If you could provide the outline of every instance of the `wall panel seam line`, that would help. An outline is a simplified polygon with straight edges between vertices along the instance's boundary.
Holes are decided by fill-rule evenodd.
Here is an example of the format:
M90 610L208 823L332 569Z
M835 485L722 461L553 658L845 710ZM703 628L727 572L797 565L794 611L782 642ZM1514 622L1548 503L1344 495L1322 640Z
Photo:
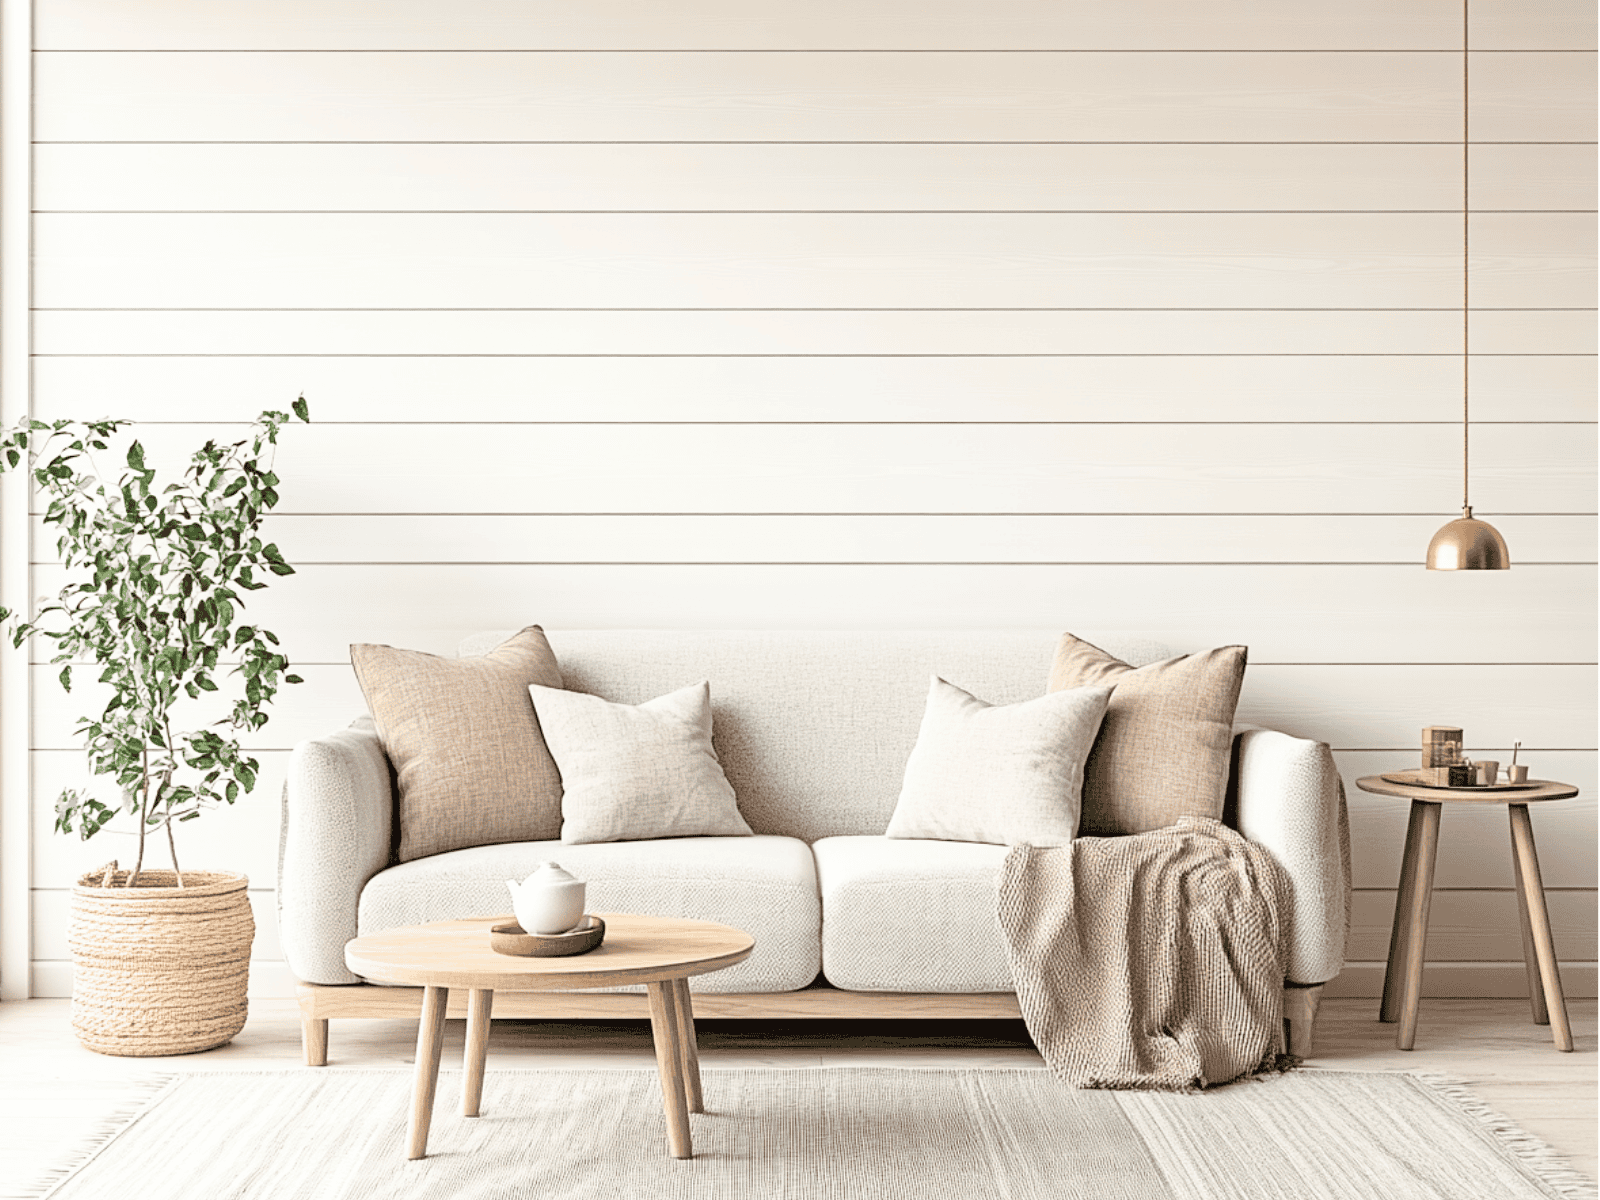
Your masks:
M1110 353L1104 352L828 352L562 352L519 353L497 352L200 352L43 352L34 350L30 358L126 358L223 359L246 358L351 359L382 358L413 359L699 359L947 359L1150 358L1460 358L1460 351L1389 351L1133 352ZM1597 351L1473 351L1473 358L1595 358Z
M1414 140L1330 139L1304 140L1268 139L1227 140L1205 139L1162 140L1136 139L649 139L458 139L232 139L224 142L213 139L95 139L35 139L31 145L188 146L265 146L378 145L417 146L521 145L538 146L646 146L669 145L700 146L850 146L873 145L936 146L1404 146L1461 146L1459 140ZM1596 146L1595 139L1531 140L1529 139L1472 141L1472 146Z
M974 48L904 47L651 47L538 47L516 48L423 47L252 48L248 47L151 47L107 48L33 47L35 55L101 54L142 55L165 54L217 55L222 54L284 55L293 54L395 54L440 55L478 54L667 56L672 55L845 55L1093 55L1104 54L1153 55L1286 54L1415 55L1419 54L1460 56L1460 44L1451 47L1313 48L1301 47L1257 48L1001 47ZM1596 54L1596 48L1495 48L1470 49L1470 54Z
M65 307L33 306L31 312L168 313L520 313L989 313L1033 312L1104 313L1185 312L1189 313L1270 312L1324 313L1411 312L1460 312L1460 305L1450 306L1349 306L1331 307L1283 306L670 306L402 307L351 306L347 307L292 306L288 307ZM1472 306L1472 312L1594 312L1597 306Z

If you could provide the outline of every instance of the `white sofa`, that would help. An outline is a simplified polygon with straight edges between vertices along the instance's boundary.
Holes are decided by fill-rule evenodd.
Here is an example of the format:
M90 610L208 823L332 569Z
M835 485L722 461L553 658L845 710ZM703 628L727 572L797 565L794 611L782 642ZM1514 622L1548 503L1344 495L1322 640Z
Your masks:
M346 968L342 948L356 935L416 922L509 913L505 879L525 877L541 861L553 859L588 882L588 908L712 919L750 931L757 947L746 963L695 980L697 1016L1015 1017L1019 1014L995 916L994 883L1006 846L884 838L924 710L930 675L937 674L994 704L1014 703L1044 694L1056 632L758 632L546 631L567 687L635 704L704 678L711 682L715 747L754 837L704 837L577 845L535 841L472 847L394 865L390 857L394 806L391 771L369 718L294 748L284 794L278 897L282 946L299 987L308 1063L324 1063L330 1017L400 1015L419 1011L419 990L369 986ZM1286 1007L1294 1052L1308 1051L1319 987L1342 969L1349 903L1348 835L1341 788L1327 745L1263 729L1237 730L1226 822L1273 853L1290 880ZM515 993L496 998L496 1016L607 1017L645 1014L643 994ZM1174 653L1144 638L1083 635L1136 666ZM507 634L468 639L461 653L484 653Z

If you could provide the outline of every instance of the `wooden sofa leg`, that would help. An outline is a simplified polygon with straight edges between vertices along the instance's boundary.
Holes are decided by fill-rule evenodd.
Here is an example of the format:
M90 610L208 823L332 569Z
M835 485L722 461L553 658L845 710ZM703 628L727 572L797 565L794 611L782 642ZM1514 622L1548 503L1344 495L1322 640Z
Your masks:
M327 1066L328 1034L329 1019L302 1016L302 1038L306 1066Z
M1303 1059L1311 1057L1312 1053L1315 1021L1325 985L1286 985L1284 989L1284 1017L1286 1050L1290 1054Z

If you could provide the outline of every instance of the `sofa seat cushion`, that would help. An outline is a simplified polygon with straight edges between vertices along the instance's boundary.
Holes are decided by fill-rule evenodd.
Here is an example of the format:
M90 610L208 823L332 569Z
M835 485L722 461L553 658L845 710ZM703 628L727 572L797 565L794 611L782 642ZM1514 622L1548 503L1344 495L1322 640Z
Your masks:
M781 836L681 838L575 845L546 841L489 845L440 854L390 867L372 878L361 891L357 933L367 934L399 926L467 917L510 915L511 901L505 880L523 881L541 862L554 861L587 883L586 906L590 912L625 912L710 920L734 926L752 935L757 943L750 959L733 967L694 978L693 988L710 992L780 992L800 989L814 982L820 967L820 908L814 860L806 842Z
M1013 991L996 910L995 884L1009 847L989 844L863 836L837 836L813 843L823 910L822 947L823 975L837 988L858 991L971 993Z

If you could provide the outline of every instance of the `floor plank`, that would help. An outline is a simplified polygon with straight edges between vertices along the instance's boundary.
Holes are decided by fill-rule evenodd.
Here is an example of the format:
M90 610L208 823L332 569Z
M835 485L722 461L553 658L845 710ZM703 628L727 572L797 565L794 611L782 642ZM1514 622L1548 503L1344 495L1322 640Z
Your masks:
M1597 1173L1596 1000L1569 1002L1577 1051L1569 1055L1554 1051L1547 1028L1532 1025L1524 999L1424 1000L1413 1052L1393 1048L1394 1026L1376 1022L1376 999L1329 999L1322 1006L1310 1068L1431 1071L1461 1081L1493 1108L1544 1140L1592 1177ZM166 1058L111 1058L85 1050L70 1034L68 1000L33 1000L0 1004L0 1198L23 1196L44 1171L70 1158L101 1122L128 1105L135 1081L158 1073L197 1070L302 1069L298 1013L291 1001L254 1000L246 1029L229 1045L203 1054ZM699 1052L704 1068L857 1066L944 1067L1043 1067L1020 1022L765 1022L701 1021ZM495 1022L489 1066L590 1068L647 1067L654 1063L650 1033L646 1022L505 1022ZM331 1023L329 1070L410 1066L417 1032L413 1021L346 1020ZM453 1019L447 1027L444 1061L460 1063L465 1022Z

